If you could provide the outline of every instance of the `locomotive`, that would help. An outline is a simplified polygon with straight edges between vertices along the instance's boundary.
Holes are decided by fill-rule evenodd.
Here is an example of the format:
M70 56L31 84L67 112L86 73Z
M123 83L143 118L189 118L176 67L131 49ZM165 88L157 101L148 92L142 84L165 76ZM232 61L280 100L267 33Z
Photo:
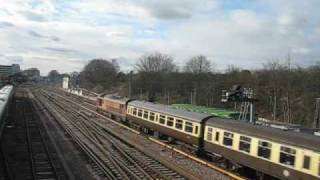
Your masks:
M157 135L166 135L169 139L181 142L196 148L198 153L205 155L219 155L230 162L234 162L238 165L252 169L258 174L261 179L266 175L281 179L304 180L313 180L320 179L320 141L319 137L309 134L289 131L284 131L268 127L256 125L249 123L216 117L206 114L184 111L172 108L171 106L124 98L109 95L97 98L97 109L106 113L112 118L122 121L146 133Z

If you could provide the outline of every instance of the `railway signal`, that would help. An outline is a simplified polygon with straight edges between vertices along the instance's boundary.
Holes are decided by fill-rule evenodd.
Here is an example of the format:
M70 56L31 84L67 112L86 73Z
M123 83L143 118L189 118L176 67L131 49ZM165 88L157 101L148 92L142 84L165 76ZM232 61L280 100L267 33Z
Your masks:
M241 104L239 118L237 119L241 120L246 121L248 112L249 112L250 118L249 116L249 121L250 123L254 123L254 102L258 100L254 98L253 88L244 88L240 85L235 85L229 90L223 90L222 93L222 97L221 101L224 102L240 102ZM249 111L250 109L250 113Z

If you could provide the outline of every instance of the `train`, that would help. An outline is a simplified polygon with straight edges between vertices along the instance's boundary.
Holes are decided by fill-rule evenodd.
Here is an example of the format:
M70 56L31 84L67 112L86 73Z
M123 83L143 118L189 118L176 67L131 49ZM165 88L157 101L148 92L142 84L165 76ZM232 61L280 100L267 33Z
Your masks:
M3 127L4 127L6 118L7 118L9 106L13 95L14 93L14 86L12 85L4 85L0 90L0 138L1 138Z
M184 111L165 105L108 95L98 97L96 104L98 111L108 114L111 118L122 121L127 124L138 129L143 132L157 136L166 136L168 140L180 142L196 149L198 154L207 157L221 157L228 162L238 166L253 170L260 179L268 179L268 177L272 177L280 179L305 180L320 180L320 138L314 135L290 131L285 131L278 129L223 118L201 113Z

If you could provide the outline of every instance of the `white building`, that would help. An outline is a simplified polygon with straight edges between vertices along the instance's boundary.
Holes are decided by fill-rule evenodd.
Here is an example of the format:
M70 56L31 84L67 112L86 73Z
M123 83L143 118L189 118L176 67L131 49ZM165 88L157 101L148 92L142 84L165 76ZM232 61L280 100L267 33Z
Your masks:
M68 89L69 87L68 88L69 84L69 77L63 77L62 86L63 89Z

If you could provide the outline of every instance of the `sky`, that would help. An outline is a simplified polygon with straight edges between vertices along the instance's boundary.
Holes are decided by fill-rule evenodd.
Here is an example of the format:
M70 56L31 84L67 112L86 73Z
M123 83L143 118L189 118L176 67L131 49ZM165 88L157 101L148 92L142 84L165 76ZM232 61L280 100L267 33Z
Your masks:
M132 69L140 57L149 53L158 52L168 54L173 57L175 62L179 67L183 67L186 61L195 55L206 55L215 69L220 70L226 69L231 64L244 69L253 69L262 67L262 65L272 61L278 61L285 62L289 53L292 65L308 66L320 61L320 0L314 0L0 0L0 64L20 64L22 69L34 67L39 68L43 75L54 69L62 73L82 70L89 60L97 58L112 59L118 59L121 69L126 72Z

